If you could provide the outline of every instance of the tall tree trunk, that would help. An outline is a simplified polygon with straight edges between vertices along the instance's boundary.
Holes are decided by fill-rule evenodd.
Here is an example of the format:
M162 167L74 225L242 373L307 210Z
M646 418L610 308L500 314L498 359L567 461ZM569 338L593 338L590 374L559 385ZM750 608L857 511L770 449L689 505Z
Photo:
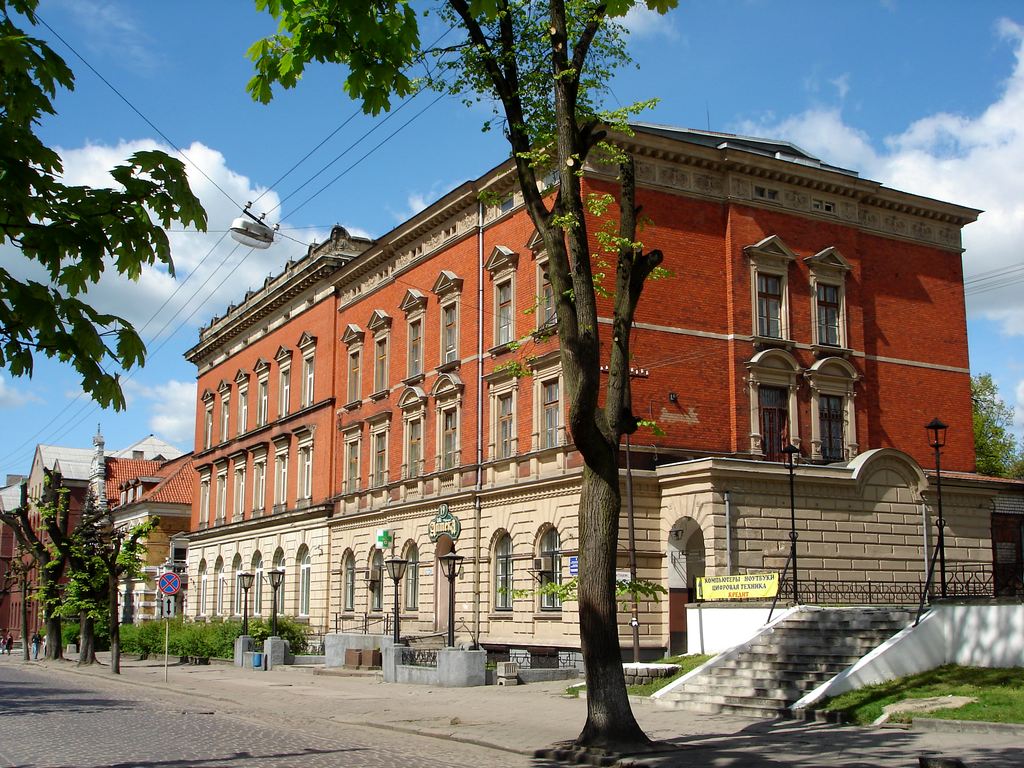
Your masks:
M21 592L21 633L25 647L24 660L28 662L29 658L27 648L27 643L25 643L25 638L29 637L28 633L29 629L28 613L28 570L23 564L20 578Z
M78 665L92 665L95 661L95 620L86 611L82 611L80 615L80 633L79 640L80 644Z
M108 615L111 659L111 674L120 674L120 659L119 636L120 618L118 614L118 582L115 563L114 567L108 569L109 611Z
M48 563L40 567L40 596L43 605L46 624L47 644L45 658L53 660L63 659L62 623L61 618L56 612L59 599L59 576L55 577L51 574Z
M587 702L588 714L586 724L575 742L581 746L610 749L635 748L649 743L649 739L639 726L632 712L626 691L617 623L618 617L614 577L617 553L618 523L621 507L617 454L612 453L597 472L588 465L584 470L579 509L579 552L581 573L600 574L600 578L580 579L578 589L581 646L586 663Z

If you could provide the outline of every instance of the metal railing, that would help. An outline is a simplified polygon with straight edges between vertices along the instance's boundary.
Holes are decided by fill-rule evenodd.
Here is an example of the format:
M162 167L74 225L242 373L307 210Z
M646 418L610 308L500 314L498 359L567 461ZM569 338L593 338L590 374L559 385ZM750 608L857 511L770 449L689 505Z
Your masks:
M372 616L366 613L347 617L335 612L334 632L346 634L361 634L388 635L392 633L391 626L392 616L388 614Z
M325 633L319 632L307 634L306 639L305 655L318 656L325 656Z
M398 651L400 655L399 664L406 666L437 667L437 657L438 653L436 649L411 648L407 647L398 647Z
M918 603L925 585L921 581L905 582L891 582L868 580L863 581L806 579L800 581L800 601L826 605L908 605ZM779 587L779 595L790 595L792 591L792 580L787 578L781 581Z

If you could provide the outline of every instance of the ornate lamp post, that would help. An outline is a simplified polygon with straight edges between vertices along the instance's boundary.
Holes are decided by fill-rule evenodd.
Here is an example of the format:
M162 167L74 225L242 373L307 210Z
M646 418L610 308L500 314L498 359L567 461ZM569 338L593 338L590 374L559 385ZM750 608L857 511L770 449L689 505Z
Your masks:
M387 569L389 576L394 581L394 628L393 639L396 646L400 643L399 610L399 582L404 577L408 564L407 560L395 557L384 560L384 564Z
M248 610L249 602L248 595L249 591L253 585L255 575L251 572L243 572L237 575L239 583L244 593L243 617L242 636L248 636Z
M464 557L451 552L450 553L437 557L443 574L447 579L449 583L449 608L448 647L454 647L454 608L455 604L454 581L460 564Z
M940 450L945 444L947 425L936 417L925 427L929 435L929 444L934 449L936 474L937 510L938 514L937 523L938 532L937 541L937 552L939 557L941 585L940 590L941 595L944 599L947 593L946 580L946 562L944 544L944 531L945 523L943 515L942 502L941 475Z
M790 558L793 565L793 596L794 604L799 604L797 556L797 540L798 536L795 525L794 459L800 452L798 448L790 444L781 450L787 457L787 466L789 474L790 501L791 511L791 529L790 533L791 547Z
M283 582L285 574L284 569L272 569L267 573L272 589L272 619L271 636L277 637L277 626L278 592Z

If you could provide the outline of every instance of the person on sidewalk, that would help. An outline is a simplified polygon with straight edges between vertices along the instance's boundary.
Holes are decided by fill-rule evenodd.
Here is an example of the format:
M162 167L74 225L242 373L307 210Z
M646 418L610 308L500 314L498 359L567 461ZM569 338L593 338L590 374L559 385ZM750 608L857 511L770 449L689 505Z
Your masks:
M6 638L4 644L7 655L11 655L12 650L14 642L12 634L9 631Z
M31 639L33 655L33 660L38 660L39 651L42 642L42 638L36 630Z

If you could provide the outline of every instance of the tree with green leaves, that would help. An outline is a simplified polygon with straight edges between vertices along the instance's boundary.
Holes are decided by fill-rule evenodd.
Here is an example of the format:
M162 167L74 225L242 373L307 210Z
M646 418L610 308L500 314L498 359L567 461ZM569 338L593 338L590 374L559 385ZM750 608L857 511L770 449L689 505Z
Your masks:
M626 694L617 625L615 571L620 509L619 445L623 436L638 429L630 394L630 330L643 286L662 261L661 251L647 251L637 237L639 220L632 159L607 140L609 123L624 131L629 109L605 114L600 107L614 68L628 61L618 20L636 5L665 13L677 0L445 0L439 8L442 19L460 32L458 42L431 51L421 43L417 12L404 0L256 0L257 7L279 20L278 34L255 43L249 51L257 70L248 87L255 100L270 101L275 83L287 88L296 86L306 65L315 61L341 64L349 68L344 90L371 115L390 109L392 99L406 97L420 87L491 100L508 142L526 208L547 252L555 302L562 368L569 401L567 425L585 463L579 508L579 623L586 672L588 719L576 742L580 747L637 748L650 743L634 719ZM595 151L620 168L617 219L611 229L602 228L606 254L591 254L587 217L615 210L608 196L589 198L583 191L583 169ZM609 294L613 316L606 332L601 333L598 292ZM431 57L434 67L423 81L410 78L410 66ZM541 182L554 173L560 182L553 191ZM600 272L603 259L609 261L607 277Z
M184 164L160 151L139 151L111 171L114 188L94 188L63 184L61 158L35 135L42 116L56 114L52 100L59 89L73 90L73 72L44 41L27 35L15 22L15 15L35 26L38 0L0 0L0 247L10 244L45 273L46 282L19 278L0 266L0 366L15 376L32 375L36 352L72 364L85 390L103 407L125 408L119 375L106 370L110 362L125 370L145 362L145 345L129 321L97 310L85 300L89 290L110 266L118 274L137 281L144 267L162 264L173 275L173 264L165 230L173 221L206 230L206 213L188 185Z
M1011 431L1013 424L1014 411L999 398L998 388L989 373L971 376L973 420L977 472L984 475L1024 479L1024 445L1019 445Z

